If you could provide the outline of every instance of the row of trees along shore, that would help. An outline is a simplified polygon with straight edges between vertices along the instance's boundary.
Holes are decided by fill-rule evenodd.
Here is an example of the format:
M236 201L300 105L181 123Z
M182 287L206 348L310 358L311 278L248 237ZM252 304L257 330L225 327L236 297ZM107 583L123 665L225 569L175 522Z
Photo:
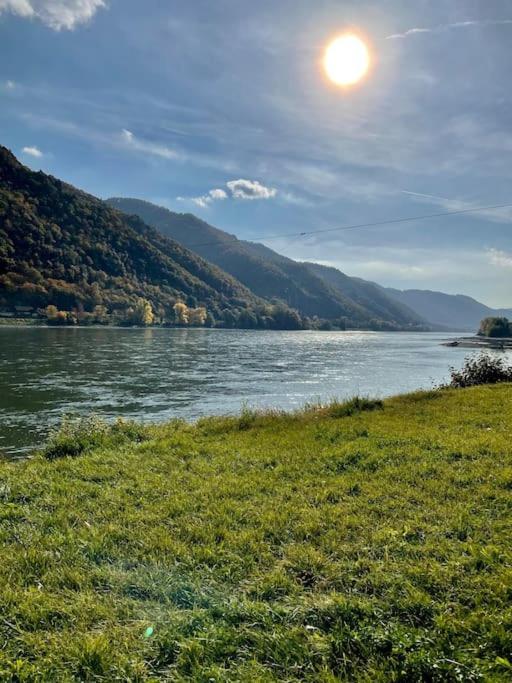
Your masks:
M487 317L481 321L478 333L479 336L494 338L505 338L512 337L512 322L505 317Z
M115 310L110 313L105 305L96 305L90 313L77 307L70 311L60 310L54 305L50 305L39 311L40 316L49 324L54 325L106 325L139 326L164 325L201 327L206 325L210 327L215 326L215 321L208 313L205 307L188 307L184 302L177 302L173 308L173 315L167 317L164 311L155 312L150 301L144 298L139 298L134 305L125 309Z
M190 306L181 301L177 301L169 312L163 308L155 309L149 300L141 297L132 305L126 308L110 310L104 305L100 304L93 307L92 311L87 311L81 305L69 310L61 310L53 304L37 310L37 317L48 324L54 326L93 325L190 327L211 327L254 329L286 329L290 330L313 329L326 329L326 321L301 317L297 312L285 306L274 304L263 307L259 310L239 309L225 309L215 316L204 306ZM329 329L346 329L346 321L343 319L329 323Z

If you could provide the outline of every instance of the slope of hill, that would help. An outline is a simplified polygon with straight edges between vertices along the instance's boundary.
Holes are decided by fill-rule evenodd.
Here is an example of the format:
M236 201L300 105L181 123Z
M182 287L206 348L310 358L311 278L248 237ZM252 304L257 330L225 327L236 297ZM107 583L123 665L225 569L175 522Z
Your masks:
M163 319L174 319L173 305L180 300L191 306L204 306L215 319L233 326L301 327L302 322L296 313L282 307L278 310L260 299L234 278L144 223L140 218L115 211L104 202L41 172L34 172L20 164L6 148L0 147L0 306L24 306L38 308L54 305L68 311L74 308L89 310L98 305L104 305L112 313L130 309L141 297L148 300Z
M476 332L482 319L486 317L503 316L512 318L512 309L493 309L468 296L460 295L450 295L440 292L425 290L400 290L389 288L384 288L385 294L394 298L398 302L409 307L414 310L421 316L435 325L439 325L451 330L455 330Z
M379 329L402 329L421 328L425 324L419 317L390 299L385 304L386 294L378 293L379 301L373 301L369 291L356 297L339 287L335 287L325 278L321 277L307 264L293 261L260 244L243 241L206 223L191 214L178 214L144 201L135 199L113 198L108 200L110 205L129 214L135 214L167 236L174 239L234 276L256 294L267 299L277 299L298 310L302 315L337 320L343 319L348 326ZM351 293L359 288L356 280L351 283Z
M428 321L422 318L415 310L387 295L382 288L375 284L358 278L348 276L335 268L313 263L307 263L308 267L332 287L342 292L352 300L374 313L376 317L395 320L405 323L412 320L419 324L428 325Z

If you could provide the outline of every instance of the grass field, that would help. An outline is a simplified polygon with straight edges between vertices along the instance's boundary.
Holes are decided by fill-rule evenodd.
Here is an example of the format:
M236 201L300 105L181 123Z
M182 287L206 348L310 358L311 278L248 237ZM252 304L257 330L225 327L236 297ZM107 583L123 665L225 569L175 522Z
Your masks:
M512 385L413 394L378 403L359 401L291 415L257 415L245 410L239 418L208 418L191 427L179 421L156 427L84 425L78 433L69 426L43 454L26 463L0 464L0 681L321 681L512 681ZM73 451L78 457L58 457Z

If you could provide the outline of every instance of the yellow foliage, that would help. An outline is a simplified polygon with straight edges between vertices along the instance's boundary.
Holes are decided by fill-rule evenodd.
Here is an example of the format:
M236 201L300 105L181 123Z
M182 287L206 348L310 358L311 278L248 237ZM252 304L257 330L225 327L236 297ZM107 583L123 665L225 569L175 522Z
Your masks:
M177 324L185 325L189 324L189 310L187 306L182 302L178 302L174 305L173 309L175 313L175 319Z
M197 307L199 308L188 309L189 325L200 326L204 326L207 316L207 312L206 308L202 307Z

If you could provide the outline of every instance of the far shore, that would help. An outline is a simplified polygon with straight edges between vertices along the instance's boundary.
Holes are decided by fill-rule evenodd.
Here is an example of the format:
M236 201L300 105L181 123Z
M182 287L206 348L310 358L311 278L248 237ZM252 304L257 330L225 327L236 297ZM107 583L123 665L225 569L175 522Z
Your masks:
M498 350L512 350L512 337L502 338L481 337L476 335L469 337L463 337L447 340L441 344L450 347L469 348L487 350L485 349Z

